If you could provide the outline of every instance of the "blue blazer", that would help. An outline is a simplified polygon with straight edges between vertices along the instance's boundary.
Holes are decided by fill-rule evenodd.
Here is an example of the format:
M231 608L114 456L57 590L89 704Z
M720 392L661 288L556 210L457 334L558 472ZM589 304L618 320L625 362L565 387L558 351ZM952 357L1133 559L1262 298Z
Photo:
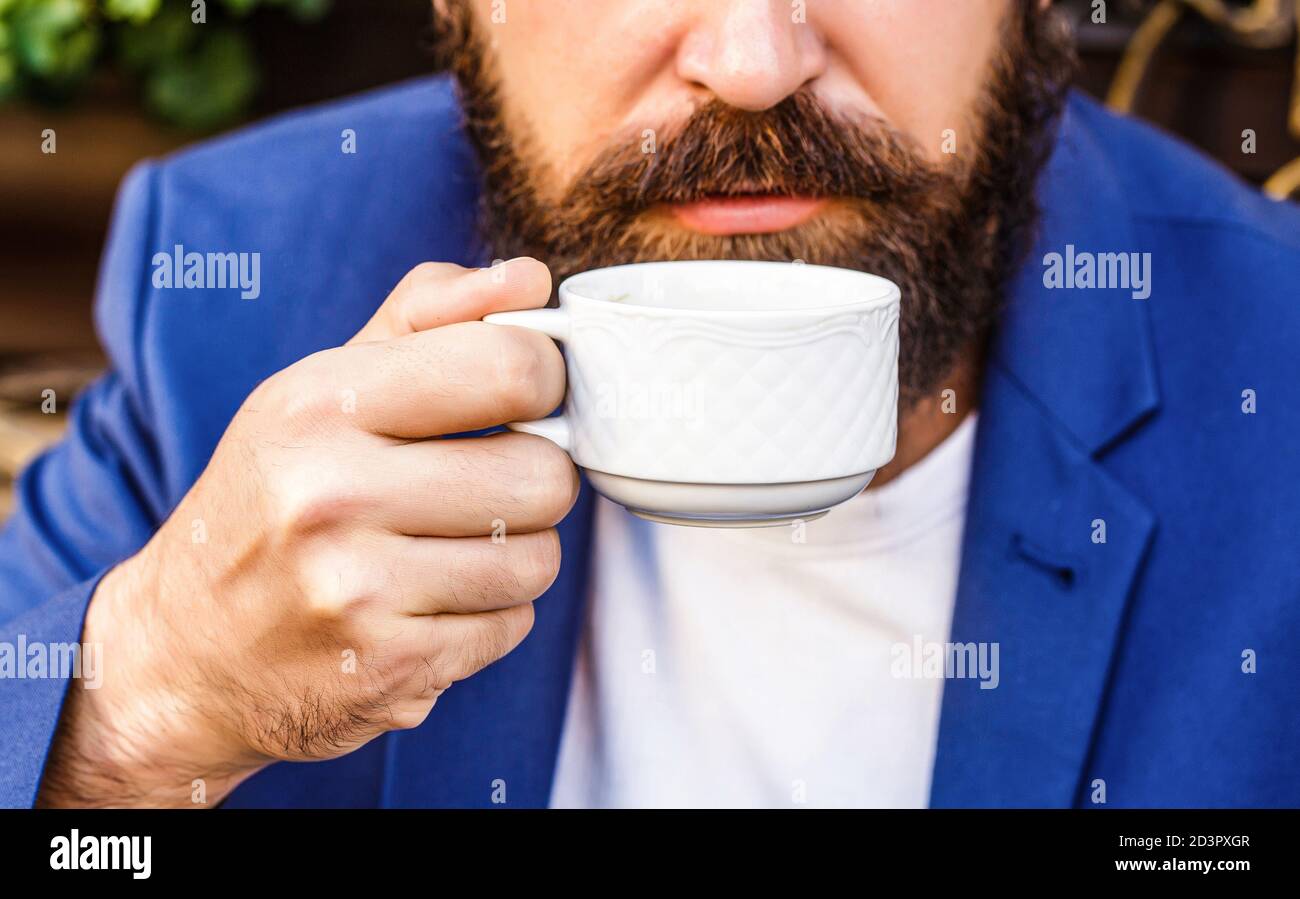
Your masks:
M1300 211L1265 199L1185 146L1074 95L1039 193L1044 213L1038 242L1014 284L994 336L984 382L952 640L1000 643L1001 683L983 691L975 679L945 684L931 800L934 806L1098 806L1103 781L1106 806L1300 806ZM133 169L121 191L100 273L95 319L112 368L74 403L68 436L33 463L17 485L17 510L0 537L0 642L77 642L87 601L104 571L141 548L200 473L233 413L255 383L305 355L348 340L406 271L423 260L485 261L473 237L478 178L448 80L436 77L295 114ZM504 780L508 806L543 806L548 800L586 588L592 495L586 488L562 532L564 571L538 604L535 630L516 652L447 692L421 728L388 735L336 762L273 765L234 791L229 806L491 806L494 784ZM0 679L0 805L27 806L36 793L67 681ZM179 244L190 250L261 252L261 296L247 301L234 290L156 289L151 258ZM1151 253L1151 296L1136 300L1129 289L1048 289L1043 260L1072 246L1076 252ZM345 128L356 132L356 154L340 152Z

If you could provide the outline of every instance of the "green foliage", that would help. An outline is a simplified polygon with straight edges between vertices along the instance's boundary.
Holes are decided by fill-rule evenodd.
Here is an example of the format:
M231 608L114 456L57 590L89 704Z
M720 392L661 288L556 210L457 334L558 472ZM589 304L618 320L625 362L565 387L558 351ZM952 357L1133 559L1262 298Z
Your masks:
M91 16L93 10L88 0L14 0L9 6L7 21L11 34L12 58L20 77L28 74L52 92L60 93L77 82L93 64L101 39L100 29Z
M146 22L158 12L162 0L105 0L103 5L106 18L118 20L127 20L135 24Z
M139 86L146 107L165 121L190 129L208 130L233 122L247 111L259 82L259 68L247 36L248 17L266 8L279 8L300 21L313 21L328 13L329 0L53 0L0 0L0 102L20 95L51 102L71 99L99 67L114 68L131 76Z
M0 19L0 101L7 99L15 92L17 83L17 66L13 51L11 29L7 23Z
M244 36L231 28L214 32L192 55L165 59L147 75L146 100L149 107L161 116L183 127L201 129L212 122L225 120L247 105L255 90L257 82L256 62Z

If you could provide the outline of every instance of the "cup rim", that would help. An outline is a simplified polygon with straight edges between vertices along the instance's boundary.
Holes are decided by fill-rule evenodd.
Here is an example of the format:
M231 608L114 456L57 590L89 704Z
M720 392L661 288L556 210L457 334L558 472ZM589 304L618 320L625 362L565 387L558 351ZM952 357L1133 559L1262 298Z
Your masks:
M815 317L848 312L868 312L900 303L901 291L895 283L882 276L856 270L816 264L757 260L712 259L708 260L668 260L623 264L592 269L569 276L560 285L558 292L561 301L604 306L664 317L684 317L718 319L759 319L789 317ZM605 275L627 269L642 269L660 267L686 267L698 265L716 265L721 263L752 268L797 266L855 276L874 282L876 295L852 302L801 308L746 310L717 310L619 303L579 293L572 282L587 277Z

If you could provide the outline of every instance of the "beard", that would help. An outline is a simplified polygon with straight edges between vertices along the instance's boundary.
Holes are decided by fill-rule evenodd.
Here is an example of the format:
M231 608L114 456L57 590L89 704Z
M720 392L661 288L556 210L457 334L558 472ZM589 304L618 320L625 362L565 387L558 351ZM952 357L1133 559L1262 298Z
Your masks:
M627 263L665 260L732 259L804 262L859 270L888 278L900 287L900 413L933 394L959 364L980 357L1010 278L1023 260L1038 217L1034 186L1046 160L1074 66L1072 36L1058 12L1039 9L1037 0L1015 0L1003 24L1002 40L967 126L953 138L964 148L941 163L931 162L913 139L880 119L834 113L804 87L775 106L758 112L739 110L715 99L697 107L685 120L656 133L639 129L609 143L554 199L541 188L557 179L535 152L527 129L506 122L492 58L464 5L453 1L435 19L435 45L457 78L467 129L483 170L482 237L488 252L504 259L527 254L548 264L556 283L580 271ZM826 198L826 208L806 223L775 233L720 235L701 234L674 224L665 205L752 194Z

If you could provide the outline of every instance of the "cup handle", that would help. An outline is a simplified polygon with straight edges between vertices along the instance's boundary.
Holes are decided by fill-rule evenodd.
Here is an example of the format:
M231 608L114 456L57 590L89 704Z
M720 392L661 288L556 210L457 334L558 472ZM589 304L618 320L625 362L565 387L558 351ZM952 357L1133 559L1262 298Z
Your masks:
M561 308L543 308L494 313L484 316L483 321L488 323L521 327L540 332L561 343L568 341L569 319L567 311ZM566 415L560 415L534 421L506 423L506 427L515 431L536 435L550 440L566 452L572 452L571 430Z

